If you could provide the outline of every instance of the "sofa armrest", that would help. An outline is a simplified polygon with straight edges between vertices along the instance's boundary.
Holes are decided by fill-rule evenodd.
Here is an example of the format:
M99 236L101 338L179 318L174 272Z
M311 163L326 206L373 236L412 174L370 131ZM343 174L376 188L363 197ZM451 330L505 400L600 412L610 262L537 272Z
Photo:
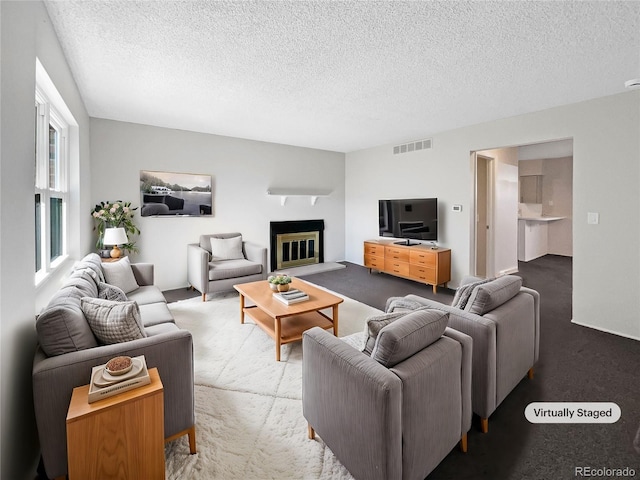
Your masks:
M484 418L488 418L497 406L496 393L496 366L497 362L496 337L496 323L479 315L474 314L416 295L406 295L406 299L416 301L427 307L437 309L449 313L449 327L466 334L473 338L472 373L472 401L473 411Z
M46 472L50 478L62 476L67 473L66 431L66 417L73 389L89 383L92 367L106 363L109 359L119 355L137 356L144 355L148 368L157 367L164 387L165 438L191 427L194 423L193 358L193 346L190 332L176 328L175 330L128 342L111 345L106 345L53 357L46 357L39 347L36 351L32 373L34 405L42 454Z
M139 286L149 286L154 284L154 264L150 263L135 263L131 264L131 268L134 274L135 279Z
M209 274L209 252L199 246L199 244L187 244L187 257L188 283L203 294L208 293Z
M521 287L520 292L533 296L534 305L535 329L535 362L539 361L539 353L540 331L540 297L539 293L535 290L525 287Z
M262 264L263 267L262 272L265 277L268 271L267 268L267 249L259 245L249 242L243 242L244 252L247 260Z
M462 386L462 417L461 434L467 433L471 429L472 415L472 392L471 388L472 376L472 364L473 342L471 337L454 329L447 327L443 335L455 340L461 344L462 348L461 382Z
M534 310L534 301L531 295L521 292L511 299L482 316L496 324L496 405L499 405L528 372L536 362L537 339L538 335Z
M377 479L402 478L402 421L401 417L402 387L400 379L382 365L317 326L303 333L303 370L302 375L303 415L348 470L357 478Z

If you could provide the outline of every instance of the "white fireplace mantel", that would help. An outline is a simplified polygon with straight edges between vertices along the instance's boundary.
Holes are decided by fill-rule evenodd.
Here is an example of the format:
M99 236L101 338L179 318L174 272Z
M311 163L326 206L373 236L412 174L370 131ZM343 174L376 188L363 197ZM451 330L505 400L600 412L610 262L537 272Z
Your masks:
M312 205L316 204L318 197L324 197L330 195L333 191L326 189L306 189L284 188L274 188L267 190L267 195L274 196L280 196L282 206L284 206L288 197L309 197Z

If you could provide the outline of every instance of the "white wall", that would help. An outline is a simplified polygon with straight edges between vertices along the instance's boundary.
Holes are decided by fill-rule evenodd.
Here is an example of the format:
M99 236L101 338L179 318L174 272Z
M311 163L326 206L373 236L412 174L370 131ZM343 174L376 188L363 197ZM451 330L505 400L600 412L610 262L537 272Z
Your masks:
M137 223L142 232L137 243L140 251L135 260L155 263L156 284L163 290L187 286L186 244L197 242L200 234L237 231L247 240L269 247L269 221L325 219L325 261L344 260L345 221L344 216L344 154L332 152L134 124L94 118L91 122L92 196L93 203L120 199L140 206L139 170L154 170L213 175L213 217L137 217ZM266 196L268 188L321 188L333 191L328 197L320 197L313 207L309 198L290 197L284 206L280 206L280 197Z
M492 148L523 145L573 137L573 233L573 322L640 339L640 299L637 293L640 289L640 226L637 210L640 200L640 90L621 94L433 135L433 149L394 156L390 145L348 153L346 163L346 260L363 264L362 241L377 237L376 202L378 198L397 196L437 196L441 204L441 243L452 249L452 286L456 287L463 276L470 272L472 176L470 152ZM587 212L600 212L600 225L587 225ZM450 212L453 203L463 204L462 213ZM615 298L615 303L601 300Z
M34 143L35 121L34 116L36 57L40 60L78 123L79 149L76 153L81 162L74 166L71 173L76 190L73 194L79 203L78 207L70 212L70 219L75 235L70 247L72 256L77 257L88 249L90 240L89 222L80 217L79 212L89 210L88 193L89 165L89 120L43 4L39 2L13 2L1 1L0 8L2 66L0 88L0 113L2 128L0 136L0 293L2 412L2 464L1 479L33 479L39 453L34 419L31 380L32 361L36 343L34 307L48 295L47 287L36 291L34 284ZM63 271L52 277L48 284L51 288L60 282Z

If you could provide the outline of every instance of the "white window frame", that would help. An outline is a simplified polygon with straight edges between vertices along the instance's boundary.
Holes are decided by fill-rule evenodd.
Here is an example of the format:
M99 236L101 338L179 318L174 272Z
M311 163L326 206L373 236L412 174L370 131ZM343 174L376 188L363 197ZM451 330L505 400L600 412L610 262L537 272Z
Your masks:
M37 84L35 97L36 105L36 159L35 194L40 194L41 204L40 232L41 262L40 268L35 274L35 282L37 286L68 258L69 204L69 170L70 166L69 147L69 125L50 100L41 87ZM62 237L61 254L52 261L51 257L51 230L50 223L51 209L50 202L51 198L62 198ZM58 133L57 147L58 170L54 187L50 187L49 136L49 129L51 125Z

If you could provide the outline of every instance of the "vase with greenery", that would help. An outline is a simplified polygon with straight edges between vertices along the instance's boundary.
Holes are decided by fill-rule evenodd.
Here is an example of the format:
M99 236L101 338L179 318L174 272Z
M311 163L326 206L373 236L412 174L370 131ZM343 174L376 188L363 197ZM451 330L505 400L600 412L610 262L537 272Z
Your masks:
M280 275L273 275L268 277L268 281L273 291L288 291L289 285L292 281L291 277L285 274Z
M133 221L135 211L139 207L131 207L131 202L124 202L119 200L112 202L101 202L95 206L91 213L95 223L94 228L98 233L98 238L96 244L96 248L101 251L104 247L103 240L105 228L115 228L120 227L124 228L130 243L119 246L124 250L131 252L139 251L135 245L135 241L132 241L132 236L140 234L140 231Z

